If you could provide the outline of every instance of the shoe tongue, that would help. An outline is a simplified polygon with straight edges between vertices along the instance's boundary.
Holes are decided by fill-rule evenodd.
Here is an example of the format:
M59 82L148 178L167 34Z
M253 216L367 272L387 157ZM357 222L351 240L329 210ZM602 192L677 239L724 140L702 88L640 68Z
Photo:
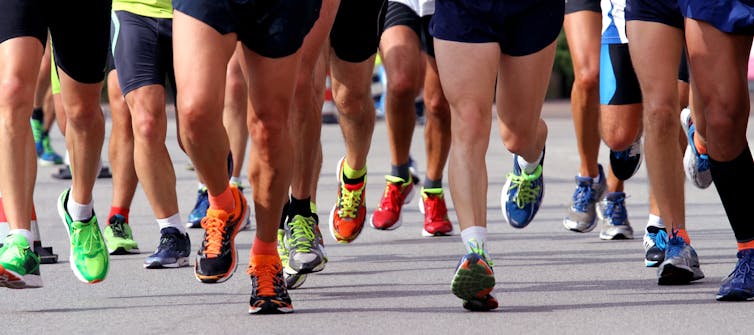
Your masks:
M208 217L215 218L219 219L223 221L227 221L229 214L225 211L220 209L216 209L208 208L206 216Z
M364 183L362 182L355 184L344 184L344 186L347 190L352 191L356 191L361 189L362 188L363 188Z
M578 184L582 186L591 186L593 183L593 178L589 177L576 176L575 179Z
M613 192L608 194L607 194L606 198L611 201L617 201L622 199L625 198L625 193L621 192Z
M399 184L401 185L406 183L407 181L402 178L395 176L390 175L386 175L385 177L386 181L387 181L394 184Z

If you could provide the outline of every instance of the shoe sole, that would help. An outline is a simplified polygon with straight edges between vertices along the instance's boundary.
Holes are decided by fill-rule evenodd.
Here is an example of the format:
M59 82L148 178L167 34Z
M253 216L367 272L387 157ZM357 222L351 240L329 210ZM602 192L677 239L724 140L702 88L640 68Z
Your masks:
M23 276L13 271L6 269L0 264L0 287L15 289L39 288L43 287L41 276L32 274Z
M495 280L494 275L490 275L482 265L476 264L470 264L468 269L459 268L454 275L451 285L451 290L454 295L463 300L470 300L479 299L480 292L489 291L491 292L495 285ZM488 292L483 295L490 294Z
M140 250L137 248L127 249L124 247L120 247L113 249L108 248L109 255L125 255L136 254L140 254Z
M69 261L70 267L76 277L82 282L89 284L94 284L103 281L107 275L106 271L101 279L88 280L84 278L83 274L78 270L74 261L74 248L71 242L71 228L68 224L66 218L67 213L65 208L63 204L65 203L64 198L71 193L69 189L60 194L57 203L57 210L60 217L65 227L69 238ZM96 228L99 230L99 227ZM104 243L104 239L102 242ZM108 270L109 272L109 265Z
M688 284L693 281L694 273L689 269L680 267L670 264L666 264L661 270L658 279L658 285L684 285Z
M286 314L294 312L293 306L287 307L279 307L272 303L267 302L262 307L258 308L249 307L248 314L266 315L275 314Z
M148 264L146 262L143 266L148 269L174 268L185 267L190 265L188 257L181 257L174 263L163 263L159 261L154 261Z
M689 138L688 134L690 126L688 120L690 120L690 109L684 108L680 115L680 119L684 134L686 137L688 142L686 148L683 158L683 163L685 174L688 180L692 182L697 188L704 189L708 188L712 184L711 173L707 171L707 176L702 178L698 178L699 173L696 169L696 164L692 164L695 154L691 146L693 143L693 138Z
M754 300L754 293L736 289L737 290L733 290L727 294L723 295L716 295L716 300L719 301L750 301Z
M422 233L421 233L423 237L442 237L455 235L453 229L447 232L439 232L431 233L426 230L427 229L422 229Z
M286 287L289 289L296 289L303 285L307 278L307 274L290 274L284 273L284 275L286 283Z
M240 195L244 200L244 212L242 215L242 220L236 225L233 233L230 238L232 263L228 272L222 274L209 276L197 273L198 259L195 264L194 271L195 276L200 282L208 284L221 283L226 281L231 278L237 269L238 264L237 255L237 249L235 245L235 239L241 228L241 223L249 218L249 208L243 195L239 190Z
M370 215L369 226L374 229L376 230L389 231L395 230L400 227L402 226L402 213L400 213L398 218L396 222L389 226L383 227L377 227L374 223L374 214Z
M595 216L595 220L589 225L585 228L584 229L580 229L576 228L581 224L579 222L570 220L566 218L566 219L563 220L563 225L567 230L580 233L587 233L592 231L596 228L597 224L597 221Z

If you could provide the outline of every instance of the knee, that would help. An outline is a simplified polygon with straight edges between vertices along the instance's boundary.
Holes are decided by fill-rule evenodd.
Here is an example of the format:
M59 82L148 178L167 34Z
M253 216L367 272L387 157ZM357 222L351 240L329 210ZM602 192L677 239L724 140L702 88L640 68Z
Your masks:
M262 113L250 118L248 125L251 138L255 148L255 150L263 150L266 148L274 147L277 142L283 139L287 139L289 136L289 129L287 119L279 113Z
M425 109L427 117L435 118L436 119L449 122L450 120L450 108L448 103L444 96L440 93L441 94L435 94L425 95Z
M602 139L609 148L614 151L621 151L625 150L631 146L636 139L638 135L638 131L633 131L629 130L624 127L620 127L607 131L603 131Z
M2 116L3 128L4 134L8 134L13 133L15 128L22 124L28 125L28 118L33 103L34 89L33 85L25 85L21 78L12 78L0 81L0 110L4 111ZM19 109L29 108L29 112L20 113Z
M212 112L211 108L212 104L206 101L189 97L184 99L179 96L178 106L177 110L179 114L181 136L190 142L200 141L204 131L208 126L217 125L221 126L221 119L218 114Z
M133 130L135 139L141 140L150 145L163 145L166 137L166 119L158 116L161 111L155 110L148 111L144 109L135 110L133 114ZM162 111L162 115L164 116L164 111Z
M580 69L576 74L575 72L574 85L580 87L584 90L588 91L597 89L599 86L599 71L596 67L595 69L589 68Z
M348 117L350 118L364 116L367 111L374 110L370 107L372 103L371 90L360 88L347 88L342 86L333 90L334 100L336 106L341 116ZM371 117L375 117L372 114Z
M678 118L678 110L670 101L662 103L649 103L645 104L644 115L645 113L645 129L647 133L655 134L657 136L663 136L676 135L680 126Z
M394 97L397 99L411 99L415 98L419 91L417 78L413 78L409 75L404 73L398 73L390 76L387 82L387 89L389 96Z

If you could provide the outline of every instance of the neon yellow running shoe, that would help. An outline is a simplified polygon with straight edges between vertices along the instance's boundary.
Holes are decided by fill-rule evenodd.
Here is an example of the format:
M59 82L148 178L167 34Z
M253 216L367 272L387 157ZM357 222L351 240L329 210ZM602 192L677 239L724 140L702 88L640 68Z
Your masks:
M79 221L73 221L70 215L67 211L66 206L70 193L70 189L66 189L59 197L57 209L62 221L66 225L71 244L69 259L70 266L77 278L82 282L92 284L104 280L108 272L109 266L109 257L104 240L99 228L96 216L93 211L92 218L85 222Z
M33 251L32 251L28 242L23 236L12 234L5 238L2 248L0 248L0 287L6 287L15 289L30 288L38 288L43 286L39 270L40 260L39 256Z
M133 238L132 231L124 216L117 214L109 218L109 224L104 230L104 236L109 254L112 255L139 254L140 251L136 242Z

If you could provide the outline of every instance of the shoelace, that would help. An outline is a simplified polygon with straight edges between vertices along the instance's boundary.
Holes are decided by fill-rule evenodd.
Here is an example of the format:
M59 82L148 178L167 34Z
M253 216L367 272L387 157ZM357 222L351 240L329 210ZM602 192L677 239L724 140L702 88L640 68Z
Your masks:
M490 267L494 266L492 260L488 258L485 251L484 244L479 242L475 239L471 239L468 243L470 251L479 255L483 257Z
M114 236L116 237L125 239L128 238L124 225L126 223L119 221L115 221L110 223L110 226L112 230Z
M429 195L426 200L424 204L425 209L425 213L428 213L430 218L430 222L436 222L445 220L445 216L447 215L447 209L444 207L440 197L438 196Z
M605 215L609 218L612 225L624 225L627 215L624 203L624 198L620 197L614 201L607 201L607 207L605 211Z
M204 255L218 256L221 253L223 236L225 233L225 225L223 221L217 218L211 217L206 217L201 220L201 225L205 230L205 246Z
M273 297L277 295L275 288L277 280L278 282L277 274L280 270L279 266L275 264L259 264L255 266L250 265L247 271L249 275L257 277L257 290L258 296L262 296Z
M511 179L511 184L510 189L515 188L516 190L513 199L516 204L518 208L524 208L527 204L534 203L541 189L541 186L532 187L533 183L533 180L528 180L524 174L518 175L512 173L507 176Z
M682 237L677 236L673 236L673 237L669 239L667 247L666 256L666 260L680 255L684 248L685 242Z
M666 231L664 230L659 230L658 233L654 234L650 234L650 236L653 240L655 242L655 246L661 250L665 250L667 247L668 236Z
M709 156L706 154L700 154L697 161L697 171L708 171L710 168L710 163Z
M387 183L384 193L380 203L380 209L392 211L397 211L401 207L400 203L402 203L401 194L401 186L393 183Z
M159 246L158 249L161 250L172 250L176 249L178 237L174 234L164 234L160 240Z
M590 184L583 183L579 183L575 192L573 196L573 202L574 202L573 206L577 211L582 212L587 212L587 207L591 201L593 197L594 192Z
M79 245L86 255L92 255L96 250L95 246L99 245L99 240L97 236L96 232L92 231L97 228L95 226L93 230L93 224L89 224L83 225L77 228L73 229L72 235L71 237L72 241L76 241L76 244Z
M306 253L310 251L312 246L312 243L315 238L315 234L309 221L304 218L300 216L296 216L289 224L291 231L291 235L293 239L292 247L297 251Z
M346 187L344 183L341 187L341 193L338 213L341 218L356 218L357 212L361 202L361 196L364 189L363 188L356 190L350 191Z

